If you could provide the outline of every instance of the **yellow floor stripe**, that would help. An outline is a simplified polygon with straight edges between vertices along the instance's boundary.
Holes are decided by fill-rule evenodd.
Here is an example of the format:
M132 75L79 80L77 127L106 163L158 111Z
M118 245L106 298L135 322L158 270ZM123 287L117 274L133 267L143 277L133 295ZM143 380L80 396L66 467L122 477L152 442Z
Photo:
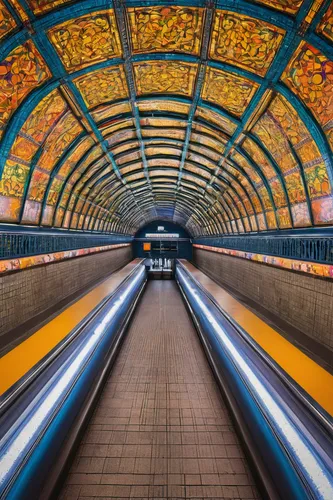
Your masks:
M67 308L35 333L1 358L0 359L0 395L6 391L24 375L57 345L61 340L65 338L76 325L82 320L109 294L129 275L142 259L136 259L113 275L73 304Z
M333 376L320 366L287 340L280 334L239 302L207 276L191 264L186 261L181 261L185 266L203 286L215 299L222 309L234 319L284 370L295 381L316 401L333 417Z

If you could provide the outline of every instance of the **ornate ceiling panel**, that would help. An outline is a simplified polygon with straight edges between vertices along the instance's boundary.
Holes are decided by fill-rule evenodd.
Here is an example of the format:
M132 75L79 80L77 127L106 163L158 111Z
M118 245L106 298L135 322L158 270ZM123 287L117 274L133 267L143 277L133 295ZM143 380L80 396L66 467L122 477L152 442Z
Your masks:
M56 50L65 68L70 72L89 66L97 62L106 61L110 59L121 55L121 48L120 41L113 10L99 12L68 21L49 30L48 36Z
M129 8L127 12L128 14L131 34L132 48L132 52L136 54L156 52L182 52L195 55L199 55L201 45L203 24L204 9L200 8L171 6L155 6L151 7Z
M241 117L249 105L259 85L247 78L241 77L232 73L209 67L207 69L202 92L202 97L203 99L219 105L224 109L231 114Z
M147 62L134 63L135 83L136 83L137 95L161 93L166 94L182 94L190 97L193 93L195 80L197 71L197 64L185 63L177 61L149 61Z
M279 28L257 19L239 14L222 10L216 10L213 28L211 36L210 53L210 58L243 68L262 76L265 76L281 44L285 31Z
M192 1L190 5L167 5L157 2L83 0L0 0L0 149L0 221L80 229L131 232L162 214L186 226L192 234L238 233L311 227L333 223L333 45L333 9L330 0L238 0L231 2Z

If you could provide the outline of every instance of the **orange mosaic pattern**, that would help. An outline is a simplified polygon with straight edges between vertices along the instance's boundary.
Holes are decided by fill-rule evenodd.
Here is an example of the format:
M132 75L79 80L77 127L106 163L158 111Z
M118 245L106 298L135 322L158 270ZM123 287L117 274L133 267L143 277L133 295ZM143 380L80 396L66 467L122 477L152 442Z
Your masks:
M333 4L330 4L328 8L321 21L317 28L317 32L323 35L329 39L329 40L333 41Z
M331 131L333 126L332 121L333 97L333 62L329 60L317 49L302 41L282 75L282 80L296 95L300 97L326 131ZM331 140L332 136L328 134L328 138ZM332 141L331 145L333 149Z
M0 195L10 197L21 198L23 194L24 187L29 171L29 170L26 166L16 162L8 160L5 166L3 174L0 181ZM10 219L13 214L7 214Z
M108 245L97 247L85 248L61 252L56 252L48 254L44 254L33 256L7 260L0 260L0 274L29 268L54 262L81 256L115 249L129 246L129 243L118 243L120 244Z
M312 262L296 260L278 257L235 250L219 247L215 247L198 244L193 244L193 247L214 252L254 261L273 266L309 274L326 278L333 278L333 265L319 264Z
M9 119L22 102L25 97L33 90L49 78L51 74L43 59L31 41L28 41L13 50L0 64L0 138Z
M266 112L258 121L252 130L261 141L273 157L283 173L287 172L293 169L298 169L298 164L289 145L288 140L282 129L275 120L273 115Z
M284 30L278 28L257 19L222 10L217 10L215 14L215 19L210 48L210 57L248 70L260 75L264 76L269 68L283 39Z
M8 10L4 4L2 0L0 2L0 40L5 36L7 35L15 28L16 24L15 20L13 18Z
M69 3L72 0L27 0L27 2L32 10L33 10L34 14L39 15L54 9L59 6Z
M234 115L240 117L246 109L259 86L258 84L245 78L210 67L208 67L206 73L202 93L202 98L217 104Z
M58 90L54 90L41 100L32 112L22 127L21 131L25 137L29 137L35 142L42 144L49 131L67 108L67 104L60 94Z
M130 23L133 53L152 52L163 52L170 51L191 53L189 54L198 55L200 50L203 22L203 9L190 7L168 6L154 6L156 7L132 8L127 9Z
M86 67L98 62L121 56L121 46L113 10L96 13L68 21L49 30L48 35L51 41L55 47L65 67L69 72Z
M332 84L333 64L324 50L332 41L332 7L330 3L319 23L316 14L324 4L322 0L313 0L299 12L304 0L253 0L257 7L242 12L237 1L230 11L212 6L212 17L205 7L168 5L125 7L116 12L112 10L92 11L95 4L70 0L26 0L34 14L44 18L37 21L55 49L49 50L46 67L42 50L48 50L39 37L15 47L14 39L21 28L29 38L34 17L15 0L9 0L11 7L4 0L0 0L0 32L5 50L12 50L0 67L0 128L6 156L1 163L0 194L0 220L71 227L98 227L95 206L85 200L95 198L100 205L113 201L112 212L119 210L118 221L122 221L128 188L122 187L113 170L110 158L100 147L99 142L104 140L120 169L120 175L128 181L137 198L140 212L142 194L150 193L143 170L141 147L144 147L155 198L142 212L143 217L151 217L154 200L169 209L173 204L185 138L189 137L180 185L183 197L188 200L188 211L193 214L190 224L196 231L210 233L219 230L239 233L251 231L328 224L333 223L333 202L329 156L326 150L325 136L333 148ZM298 13L294 20L299 38L308 33L314 46L302 41L289 60L279 61L280 48L286 49L284 27L291 34L291 19ZM193 102L199 75L199 57L207 55L202 67L205 74L200 96L194 110ZM63 65L61 82L52 76L52 57ZM135 89L131 89L131 101L127 84L131 84L129 66L123 62L122 47L133 69ZM277 87L268 74L273 63L275 71L283 73ZM41 90L43 97L33 110L29 93L36 97ZM303 122L298 114L297 98L310 113L302 112ZM12 7L24 22L16 24L9 11ZM269 87L257 101L259 82ZM196 203L195 190L202 190L205 196ZM254 102L249 119L245 122L244 114ZM311 118L316 122L316 136L312 136ZM138 122L132 117L135 108L140 112ZM46 97L44 91L50 83L52 90ZM296 97L290 103L287 99L292 91ZM204 26L211 18L212 22L204 34ZM283 96L276 91L284 86ZM264 12L270 22L262 21ZM109 178L94 184L108 174ZM322 132L324 141L318 140Z
M37 165L45 171L51 171L56 162L66 149L83 129L77 120L71 112L68 112L58 123L46 140L43 153Z
M2 204L3 209L1 215L3 220L13 222L18 220L26 183L30 169L30 162L45 138L50 129L66 108L66 104L57 91L53 91L41 101L31 114L24 124L19 135L16 138L9 155L10 160L6 162L0 183L0 196L6 196L11 201L6 204Z
M21 5L18 0L8 0L11 5L12 5L22 21L24 22L28 20L28 16L26 12Z
M192 95L197 69L196 64L166 61L148 61L150 62L138 63L134 63L134 68L137 90L137 94L158 93L171 93L188 95L188 96Z
M75 80L74 79L76 85L80 91L88 108L94 107L107 102L111 102L118 99L122 99L127 97L128 93L125 74L122 66L117 66L87 74Z
M301 6L303 2L303 0L255 0L258 4L263 4L281 11L292 14L296 14Z
M60 168L58 172L58 177L62 179L67 177L70 173L75 167L78 163L81 158L95 143L92 138L88 136L82 139L80 143L65 161Z

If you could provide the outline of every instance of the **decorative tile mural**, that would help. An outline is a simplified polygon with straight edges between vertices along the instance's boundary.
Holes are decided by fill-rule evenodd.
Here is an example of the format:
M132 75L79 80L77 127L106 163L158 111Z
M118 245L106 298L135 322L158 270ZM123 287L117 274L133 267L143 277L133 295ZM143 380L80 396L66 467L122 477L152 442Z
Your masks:
M90 0L28 0L22 4L17 0L0 0L0 40L3 55L0 70L0 221L96 229L107 212L95 209L90 200L96 199L103 208L113 202L112 214L117 213L118 227L135 233L137 223L127 225L131 212L125 212L129 195L136 197L132 220L150 220L156 203L190 226L194 234L210 234L217 230L237 233L329 225L333 220L333 159L333 64L331 57L333 12L331 4L318 0L260 0L237 2L219 9L213 5L148 5L138 2L107 9ZM174 203L176 188L183 205ZM299 38L293 46L295 32ZM151 182L147 183L146 168Z
M51 29L48 33L50 39L58 53L65 68L69 71L80 69L98 62L121 56L121 46L113 10L96 13L68 21Z
M0 64L0 138L9 120L15 111L30 92L39 86L51 76L51 72L47 67L41 55L31 41L28 41L13 50Z
M333 41L333 4L332 4L328 6L328 8L321 21L317 28L317 32L328 38L329 40Z
M222 10L216 10L210 49L210 58L220 60L229 64L241 67L260 75L264 76L269 68L281 44L285 30L281 29L257 19Z
M323 127L333 148L332 137L332 131L333 123L332 119L333 97L333 62L318 50L305 42L301 43L293 55L282 76L284 82L304 103Z
M122 99L127 97L128 93L125 74L122 66L116 66L84 75L74 80L76 85L80 91L88 108L95 107L101 104L108 102L110 103L118 99Z
M327 278L333 278L333 265L320 264L313 262L303 261L284 258L267 255L238 251L240 250L233 250L225 248L216 247L194 244L193 246L197 248L223 254L255 261L261 263L295 271L314 275Z
M134 70L138 95L150 93L182 94L192 96L197 69L196 65L194 64L169 61L148 61L150 62L138 63L134 63Z
M203 25L203 17L205 11L201 8L173 6L159 6L139 8L128 8L128 15L130 24L133 53L156 52L167 52L171 51L178 52L186 52L194 55L198 55L200 50Z
M248 79L220 70L214 68L208 67L206 74L202 92L202 98L219 105L227 111L239 117L241 116L249 104L259 86L258 84Z
M258 4L263 4L281 11L292 14L296 14L301 6L304 0L255 0Z
M0 2L0 40L5 36L7 35L15 28L16 24L15 20L12 16L2 0Z

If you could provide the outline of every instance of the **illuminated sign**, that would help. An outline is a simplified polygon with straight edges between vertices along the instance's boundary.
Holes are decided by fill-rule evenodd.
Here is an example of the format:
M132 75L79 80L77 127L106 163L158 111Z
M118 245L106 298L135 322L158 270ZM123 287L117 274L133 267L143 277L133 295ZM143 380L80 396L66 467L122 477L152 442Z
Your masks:
M157 233L146 233L145 237L148 238L162 238L160 237L167 238L179 238L179 233L166 233L162 235Z
M151 243L147 242L149 243L143 243L143 250L145 251L149 251L147 252L151 251Z
M158 226L157 229L157 231L164 231L164 226Z

